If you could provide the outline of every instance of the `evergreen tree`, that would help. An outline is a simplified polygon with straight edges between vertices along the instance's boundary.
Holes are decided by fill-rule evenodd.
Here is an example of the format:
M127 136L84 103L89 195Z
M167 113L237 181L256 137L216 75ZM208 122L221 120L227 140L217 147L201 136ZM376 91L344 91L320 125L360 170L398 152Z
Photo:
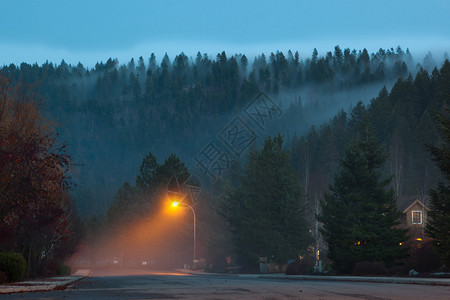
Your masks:
M441 146L428 146L433 159L441 171L447 183L439 183L436 189L432 190L430 194L431 199L429 217L428 223L426 229L428 235L434 239L433 241L442 260L447 266L450 266L450 187L448 183L450 180L450 119L442 113L436 113L439 123L440 129L443 135L443 140Z
M143 159L140 168L140 172L136 177L136 186L142 190L147 191L155 184L157 175L156 174L158 166L156 158L150 151Z
M318 218L323 224L321 231L329 247L328 256L333 262L336 269L341 272L348 273L352 271L356 262L366 261L390 264L397 258L404 257L406 249L402 248L399 243L406 240L405 231L394 227L399 223L398 219L400 215L396 207L396 198L393 189L386 190L391 179L382 180L379 170L387 156L384 152L383 146L379 145L371 133L367 129L365 138L354 143L346 150L345 156L340 162L341 171L334 176L334 182L330 187L330 192L325 194L324 198L321 202L322 211Z
M283 139L280 134L273 138L267 138L262 149L253 151L249 154L246 168L239 180L239 185L235 185L227 190L227 195L223 196L221 204L221 212L230 226L234 244L241 265L248 270L255 267L259 257L266 257L270 260L281 263L286 263L287 259L297 257L305 252L309 244L309 235L304 216L305 208L305 203L301 193L299 182L290 165L288 153L282 149Z
M109 225L120 225L125 222L147 215L148 212L153 210L160 203L160 195L168 190L174 191L178 186L173 186L176 182L173 180L176 176L179 183L185 182L190 176L189 171L185 165L175 154L171 153L162 165L158 164L156 157L150 151L143 159L139 169L139 173L136 177L136 186L132 186L126 181L114 196L114 200L107 212L107 221Z
M247 57L244 55L243 55L240 60L242 71L244 78L247 74L247 71L248 61Z
M342 65L343 61L343 54L341 49L338 44L334 49L334 65L335 63L336 67L340 67Z
M178 183L182 183L189 179L190 175L189 171L184 162L181 161L179 157L172 153L166 158L163 164L157 167L156 175L157 175L155 180L157 184L162 185L166 188L168 184L168 188L172 190L177 187L171 186L171 185L175 184L173 180L176 176Z
M137 77L135 76L134 72L131 72L129 78L129 86L132 93L134 97L138 97L141 93L141 89L140 84Z
M114 224L123 225L122 221L126 222L133 218L136 218L136 213L142 212L142 208L139 201L142 197L138 197L137 191L135 187L132 186L126 181L118 191L114 198L114 201L108 209L106 216L106 221L109 226Z

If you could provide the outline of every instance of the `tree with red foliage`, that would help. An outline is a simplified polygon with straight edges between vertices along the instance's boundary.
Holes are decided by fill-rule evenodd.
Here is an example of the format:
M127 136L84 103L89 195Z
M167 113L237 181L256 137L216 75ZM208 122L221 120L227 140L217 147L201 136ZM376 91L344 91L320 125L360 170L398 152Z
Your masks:
M39 110L39 104L31 92L20 84L13 86L8 78L0 77L0 228L0 250L20 252L28 259L28 275L35 275L39 270L46 263L59 256L58 251L65 247L73 237L71 231L71 202L67 192L70 188L68 173L71 162L70 156L66 152L65 145L57 144L57 134L54 130L52 124L43 118Z

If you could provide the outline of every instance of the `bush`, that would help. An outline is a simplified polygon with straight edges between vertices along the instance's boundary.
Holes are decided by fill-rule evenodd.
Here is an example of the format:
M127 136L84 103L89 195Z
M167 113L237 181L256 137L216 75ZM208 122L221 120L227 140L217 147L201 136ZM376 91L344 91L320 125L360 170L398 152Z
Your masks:
M66 265L61 265L57 268L56 273L56 275L64 276L72 274L71 273L71 267Z
M392 276L408 276L409 271L408 266L403 263L405 262L399 261L398 263L391 266L387 268L387 275Z
M0 284L2 284L8 281L6 280L8 279L5 272L1 271L0 272Z
M286 269L285 274L288 275L311 274L315 263L315 261L314 257L308 257L310 256L303 258L289 263Z
M354 275L360 276L365 275L386 275L386 268L383 263L377 262L361 261L363 262L358 262L356 263L352 273Z
M26 267L26 262L23 256L18 253L0 252L0 271L3 271L6 275L8 283L9 282L19 281L23 279L25 275Z
M412 241L411 248L409 253L409 257L406 262L408 269L413 269L421 273L425 272L438 271L442 263L438 254L434 248L431 239L423 242L417 241Z

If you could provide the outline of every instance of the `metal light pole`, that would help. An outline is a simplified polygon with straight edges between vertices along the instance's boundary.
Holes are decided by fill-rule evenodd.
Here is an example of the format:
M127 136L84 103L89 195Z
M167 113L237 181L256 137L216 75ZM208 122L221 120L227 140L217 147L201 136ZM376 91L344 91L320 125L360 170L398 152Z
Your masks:
M196 262L197 264L196 255L196 216L194 208L190 205L186 203L182 202L184 203L176 202L176 201L172 203L173 206L177 206L181 204L186 206L190 208L193 214L193 254L193 260L194 272L196 269Z
M170 200L172 194L176 200L172 202L172 206L184 205L190 208L193 214L193 234L194 238L193 243L193 267L196 271L196 265L197 261L196 256L196 214L194 208L189 204L183 201L186 197L190 196L193 206L195 203L195 199L200 191L200 181L190 176L187 178L185 178L184 173L179 176L175 175L171 178L167 184L167 192Z

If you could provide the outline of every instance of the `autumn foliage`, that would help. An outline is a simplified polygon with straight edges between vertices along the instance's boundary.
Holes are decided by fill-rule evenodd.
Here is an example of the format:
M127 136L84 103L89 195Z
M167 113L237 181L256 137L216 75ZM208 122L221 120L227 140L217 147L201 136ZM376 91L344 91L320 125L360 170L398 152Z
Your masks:
M74 246L75 239L72 228L74 217L67 191L71 188L68 173L71 162L70 157L66 152L65 145L57 144L57 135L52 124L45 119L40 112L38 102L29 89L25 88L20 84L12 85L9 79L0 76L0 232L0 249L22 253L27 260L27 269L28 275L33 275L43 270L45 266L63 258Z

